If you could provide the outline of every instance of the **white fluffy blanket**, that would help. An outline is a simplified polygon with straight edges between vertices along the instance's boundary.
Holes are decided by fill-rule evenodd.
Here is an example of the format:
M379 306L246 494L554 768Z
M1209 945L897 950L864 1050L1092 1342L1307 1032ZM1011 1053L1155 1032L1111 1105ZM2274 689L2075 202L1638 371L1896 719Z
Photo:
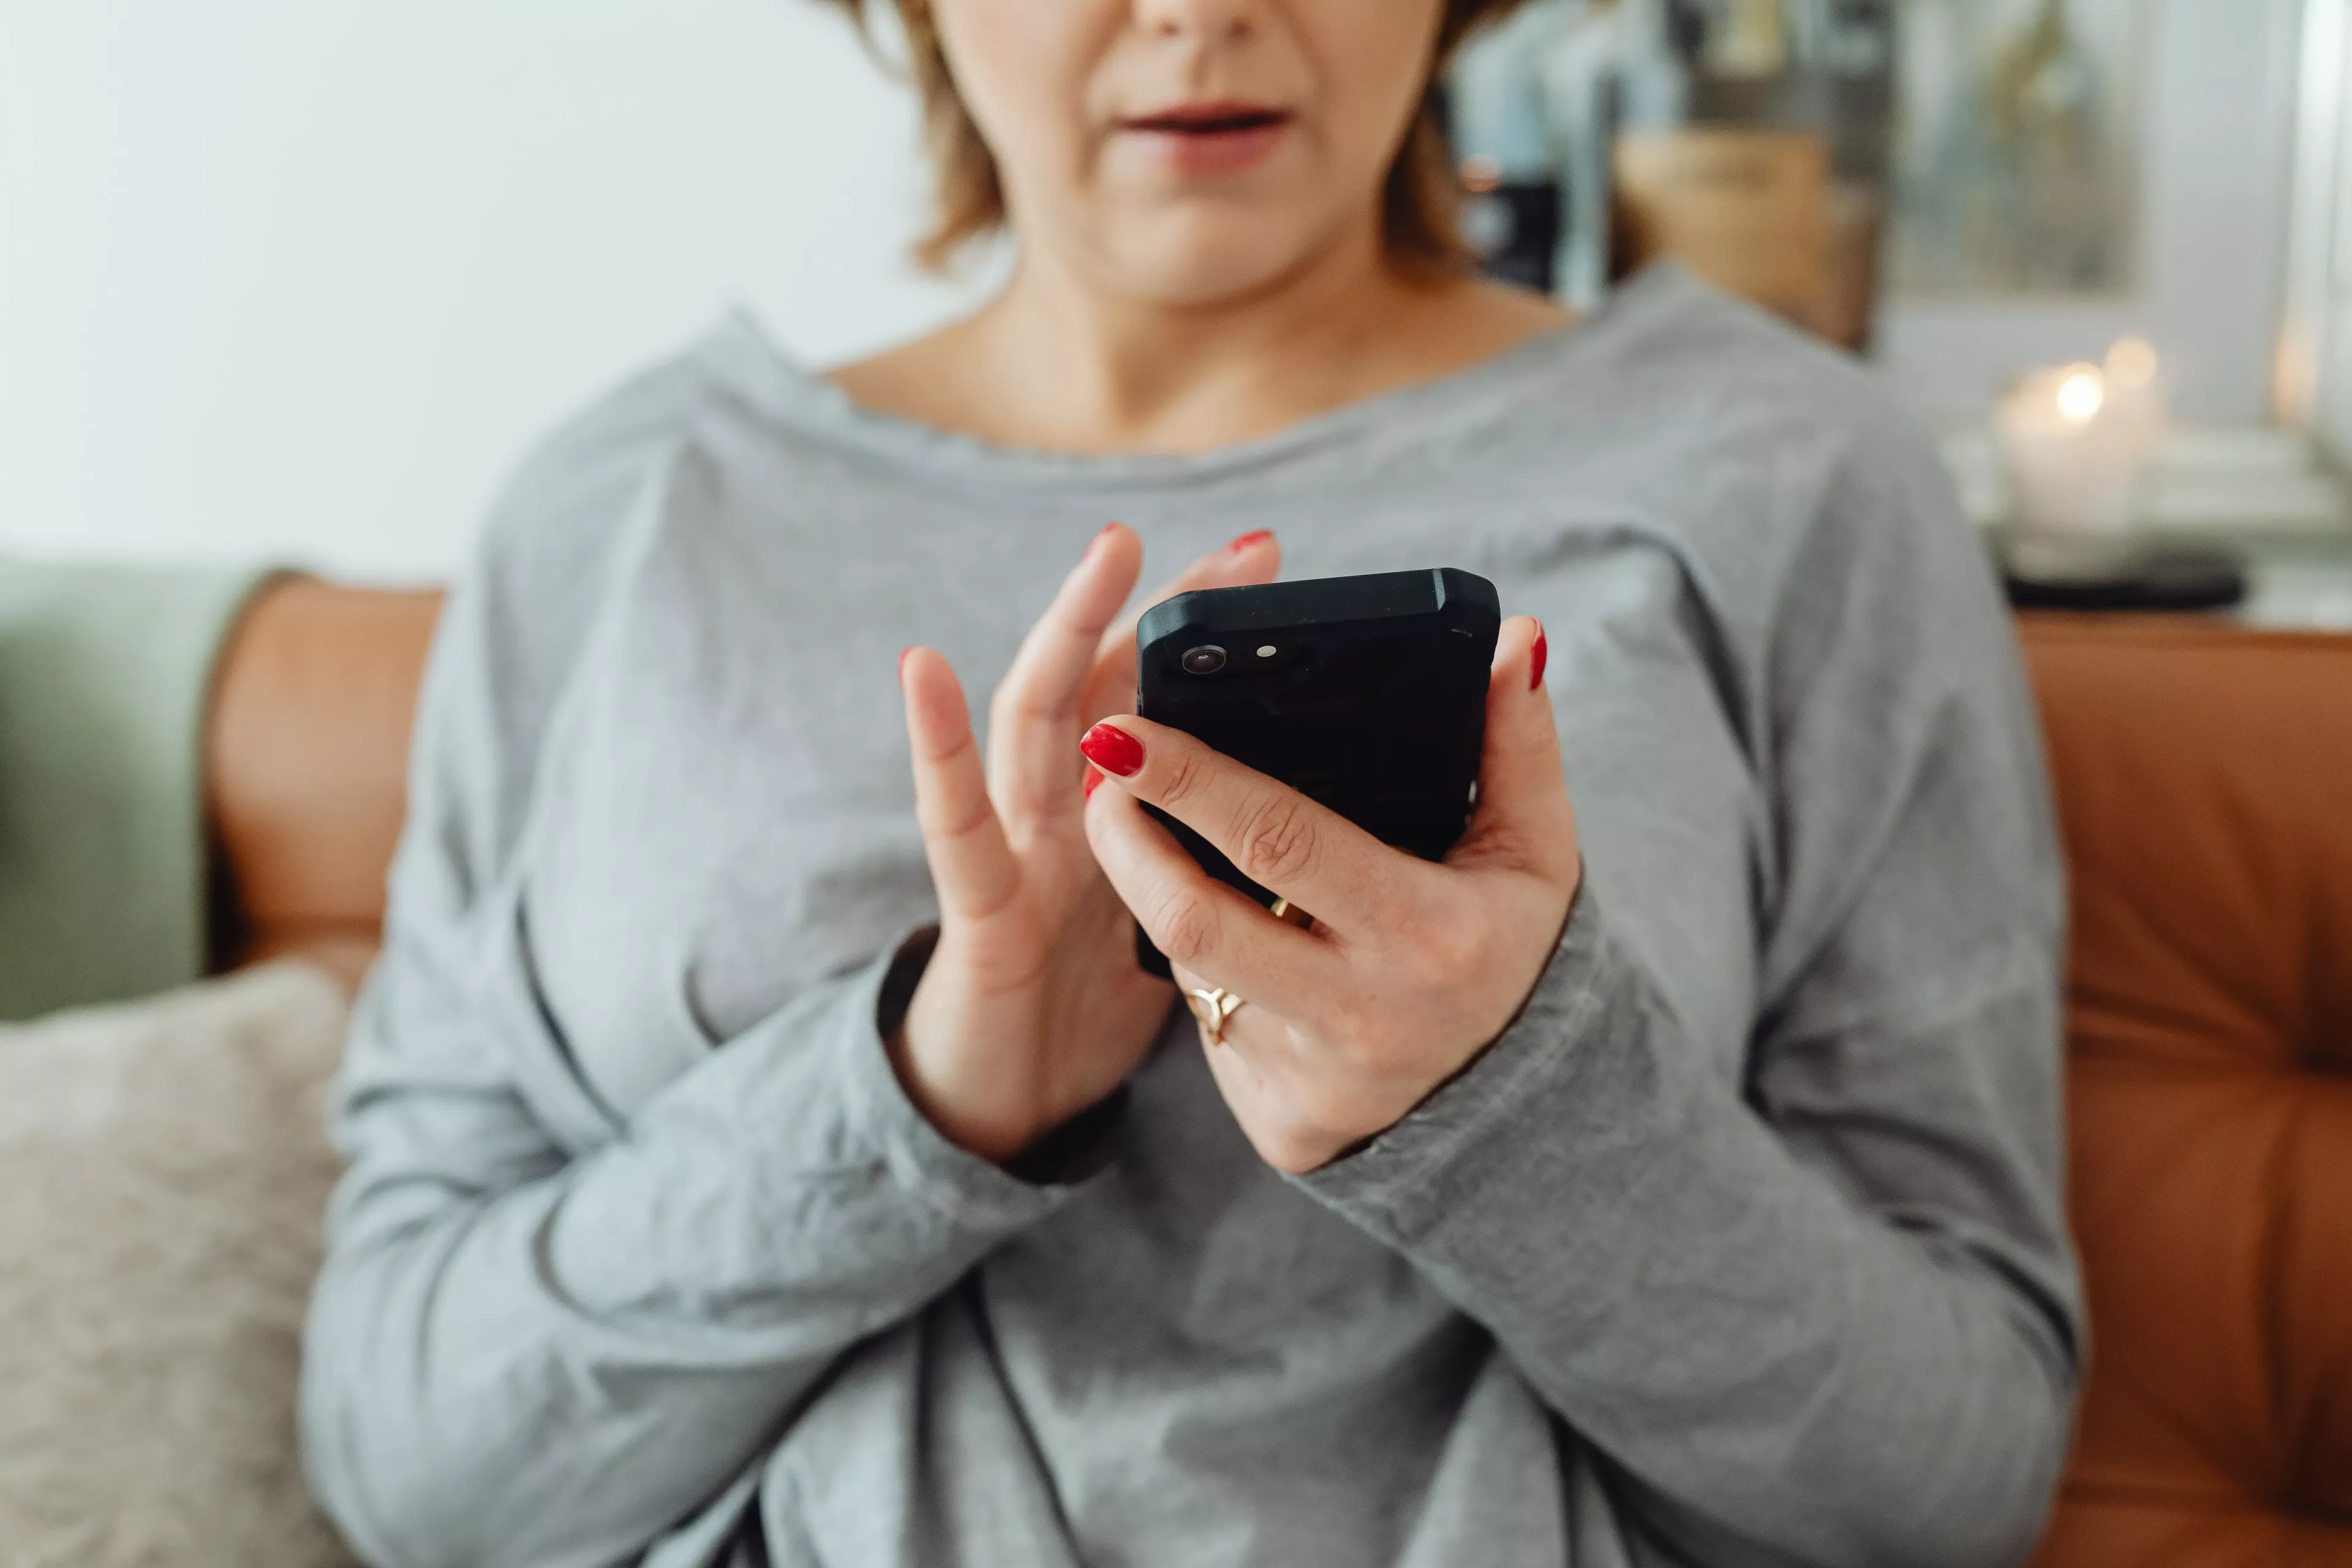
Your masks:
M341 1568L352 1562L310 1503L295 1452L293 1415L300 1317L319 1258L319 1217L336 1170L321 1130L321 1094L339 1051L346 1008L338 985L319 969L285 962L137 1005L86 1010L0 1031L0 1563L10 1568Z

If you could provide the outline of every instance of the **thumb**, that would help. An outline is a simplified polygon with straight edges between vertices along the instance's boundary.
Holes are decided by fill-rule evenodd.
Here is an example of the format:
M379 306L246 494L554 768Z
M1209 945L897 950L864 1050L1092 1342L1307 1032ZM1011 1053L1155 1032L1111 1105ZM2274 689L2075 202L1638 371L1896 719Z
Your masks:
M1576 832L1551 702L1544 679L1549 646L1541 625L1532 617L1514 616L1503 623L1490 675L1477 806L1463 840L1447 858L1447 864L1506 864L1543 876L1572 877L1579 863Z

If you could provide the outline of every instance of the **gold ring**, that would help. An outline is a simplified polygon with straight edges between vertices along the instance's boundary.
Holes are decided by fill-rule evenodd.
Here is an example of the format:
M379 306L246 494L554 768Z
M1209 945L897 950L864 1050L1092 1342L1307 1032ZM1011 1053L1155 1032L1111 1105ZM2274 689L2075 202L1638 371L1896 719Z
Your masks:
M1314 924L1313 917L1305 910L1296 909L1286 897L1277 897L1267 911L1276 919L1301 930L1311 930Z
M1207 1043L1212 1047L1222 1045L1225 1022L1245 1003L1244 999L1222 987L1196 988L1187 992L1188 1005L1202 1029Z

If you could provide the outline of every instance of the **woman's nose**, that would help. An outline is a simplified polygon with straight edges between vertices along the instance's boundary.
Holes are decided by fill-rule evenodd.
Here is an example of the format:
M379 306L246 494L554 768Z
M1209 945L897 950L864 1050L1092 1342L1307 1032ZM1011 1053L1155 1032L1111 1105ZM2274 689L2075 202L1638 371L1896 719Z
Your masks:
M1137 19L1141 30L1149 37L1170 40L1183 40L1203 45L1241 42L1255 29L1255 19L1264 0L1135 0Z

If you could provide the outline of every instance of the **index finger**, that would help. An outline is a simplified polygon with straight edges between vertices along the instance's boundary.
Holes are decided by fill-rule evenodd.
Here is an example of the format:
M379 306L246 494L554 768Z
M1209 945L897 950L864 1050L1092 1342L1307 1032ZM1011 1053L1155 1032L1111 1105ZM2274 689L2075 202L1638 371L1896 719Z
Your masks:
M1382 927L1398 898L1399 873L1409 878L1428 868L1307 795L1211 748L1185 732L1134 716L1118 716L1094 725L1081 741L1081 750L1101 771L1126 790L1192 828L1225 855L1244 876L1304 909L1339 937Z
M1205 874L1164 826L1148 816L1135 798L1097 789L1087 813L1087 837L1105 877L1147 935L1172 963L1243 994L1286 1017L1310 1017L1347 984L1344 953L1327 938L1276 920L1245 894Z
M1069 766L1066 748L1070 731L1084 721L1082 709L1098 639L1128 595L1139 571L1141 544L1132 531L1114 522L1097 534L1022 643L991 701L987 776L1017 836L1024 825L1060 811L1075 814L1080 804L1081 771Z

